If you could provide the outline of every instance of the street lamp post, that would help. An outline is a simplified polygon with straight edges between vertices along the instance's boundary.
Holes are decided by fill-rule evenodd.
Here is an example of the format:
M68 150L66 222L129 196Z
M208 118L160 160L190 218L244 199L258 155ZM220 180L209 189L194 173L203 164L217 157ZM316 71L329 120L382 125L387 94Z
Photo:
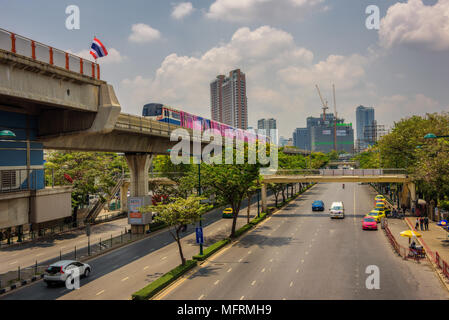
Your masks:
M201 159L198 164L198 195L201 196ZM203 255L203 244L204 243L200 242L200 255ZM199 221L199 226L202 231L202 215Z

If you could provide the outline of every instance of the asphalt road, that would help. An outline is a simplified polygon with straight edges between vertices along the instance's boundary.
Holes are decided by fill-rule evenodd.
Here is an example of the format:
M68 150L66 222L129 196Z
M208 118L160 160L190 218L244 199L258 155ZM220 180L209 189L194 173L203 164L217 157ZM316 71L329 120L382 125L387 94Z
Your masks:
M368 186L348 183L344 190L337 184L319 184L281 211L269 218L256 229L246 235L232 246L225 249L204 264L195 272L187 278L181 280L155 298L160 299L198 300L205 299L215 300L226 299L240 300L263 299L435 299L448 299L449 295L427 263L418 264L412 261L404 261L393 252L382 230L374 231L362 231L361 226L361 218L371 210L374 194ZM333 201L344 201L346 218L342 220L331 220L327 211ZM367 267L373 265L379 268L379 289L366 289L366 279L370 274L366 274ZM311 212L312 200L323 200L327 209L323 212Z
M78 300L113 299L130 299L132 294L168 271L180 264L180 260L177 245L167 230L160 230L148 238L135 242L86 262L92 266L92 272L89 278L80 280L81 286L79 290L70 291L64 287L47 288L43 281L14 290L0 298L7 300L43 300L66 299ZM229 235L232 222L232 219L221 219L222 209L216 209L205 215L203 224L205 240L205 247ZM195 242L194 226L190 226L182 239L184 255L188 259L193 255L198 254L199 249ZM246 224L246 200L242 205L237 224L237 228ZM251 208L250 217L257 215L257 200L255 196ZM274 197L269 196L269 205L274 204Z

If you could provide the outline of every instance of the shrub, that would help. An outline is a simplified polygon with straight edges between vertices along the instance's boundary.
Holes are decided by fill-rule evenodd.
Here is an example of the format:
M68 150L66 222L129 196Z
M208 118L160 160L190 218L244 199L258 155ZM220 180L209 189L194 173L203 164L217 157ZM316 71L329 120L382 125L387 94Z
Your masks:
M228 239L227 237L226 239L219 241L213 244L207 248L203 251L203 255L197 255L193 256L193 259L200 261L202 261L206 259L223 247L227 245L230 241L229 237Z

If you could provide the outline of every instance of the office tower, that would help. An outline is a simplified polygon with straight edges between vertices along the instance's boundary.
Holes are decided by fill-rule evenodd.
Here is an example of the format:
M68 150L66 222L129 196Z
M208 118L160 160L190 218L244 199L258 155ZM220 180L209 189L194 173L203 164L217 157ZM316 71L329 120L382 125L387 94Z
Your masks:
M356 130L357 148L359 151L364 149L373 144L374 144L377 139L375 139L373 134L365 134L366 129L369 125L372 129L372 126L375 126L374 121L375 119L374 108L370 107L365 107L361 105L356 108Z
M237 69L230 72L229 77L227 77L220 75L210 84L211 96L211 110L212 120L218 121L229 125L236 128L240 128L246 130L248 126L248 115L246 89L246 75L239 70L241 69Z
M310 151L310 140L309 129L307 128L297 128L293 133L293 143L295 147L304 150L306 150Z
M258 120L258 130L264 130L260 133L271 137L272 141L276 144L278 144L278 137L276 129L277 129L277 124L275 119L274 118L271 118L267 119L262 119ZM273 130L275 131L270 131Z

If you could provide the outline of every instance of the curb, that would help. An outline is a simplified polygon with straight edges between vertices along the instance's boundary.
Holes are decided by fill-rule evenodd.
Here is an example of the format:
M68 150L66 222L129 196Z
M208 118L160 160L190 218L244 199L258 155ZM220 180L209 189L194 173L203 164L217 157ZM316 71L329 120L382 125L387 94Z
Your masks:
M24 280L19 281L11 285L0 289L0 295L11 291L15 289L19 288L33 282L35 282L38 280L43 279L44 275L45 274L42 274L38 276L33 276L32 278Z
M448 280L442 273L433 260L433 259L430 258L428 254L426 254L426 257L432 266L435 272L438 276L441 282L445 287L449 292L449 284ZM427 253L428 252L432 254L433 257L433 252L429 249L428 248L427 244L425 243L423 239L417 238L418 242L425 248ZM408 220L406 217L404 220L411 230L415 230L414 228Z

